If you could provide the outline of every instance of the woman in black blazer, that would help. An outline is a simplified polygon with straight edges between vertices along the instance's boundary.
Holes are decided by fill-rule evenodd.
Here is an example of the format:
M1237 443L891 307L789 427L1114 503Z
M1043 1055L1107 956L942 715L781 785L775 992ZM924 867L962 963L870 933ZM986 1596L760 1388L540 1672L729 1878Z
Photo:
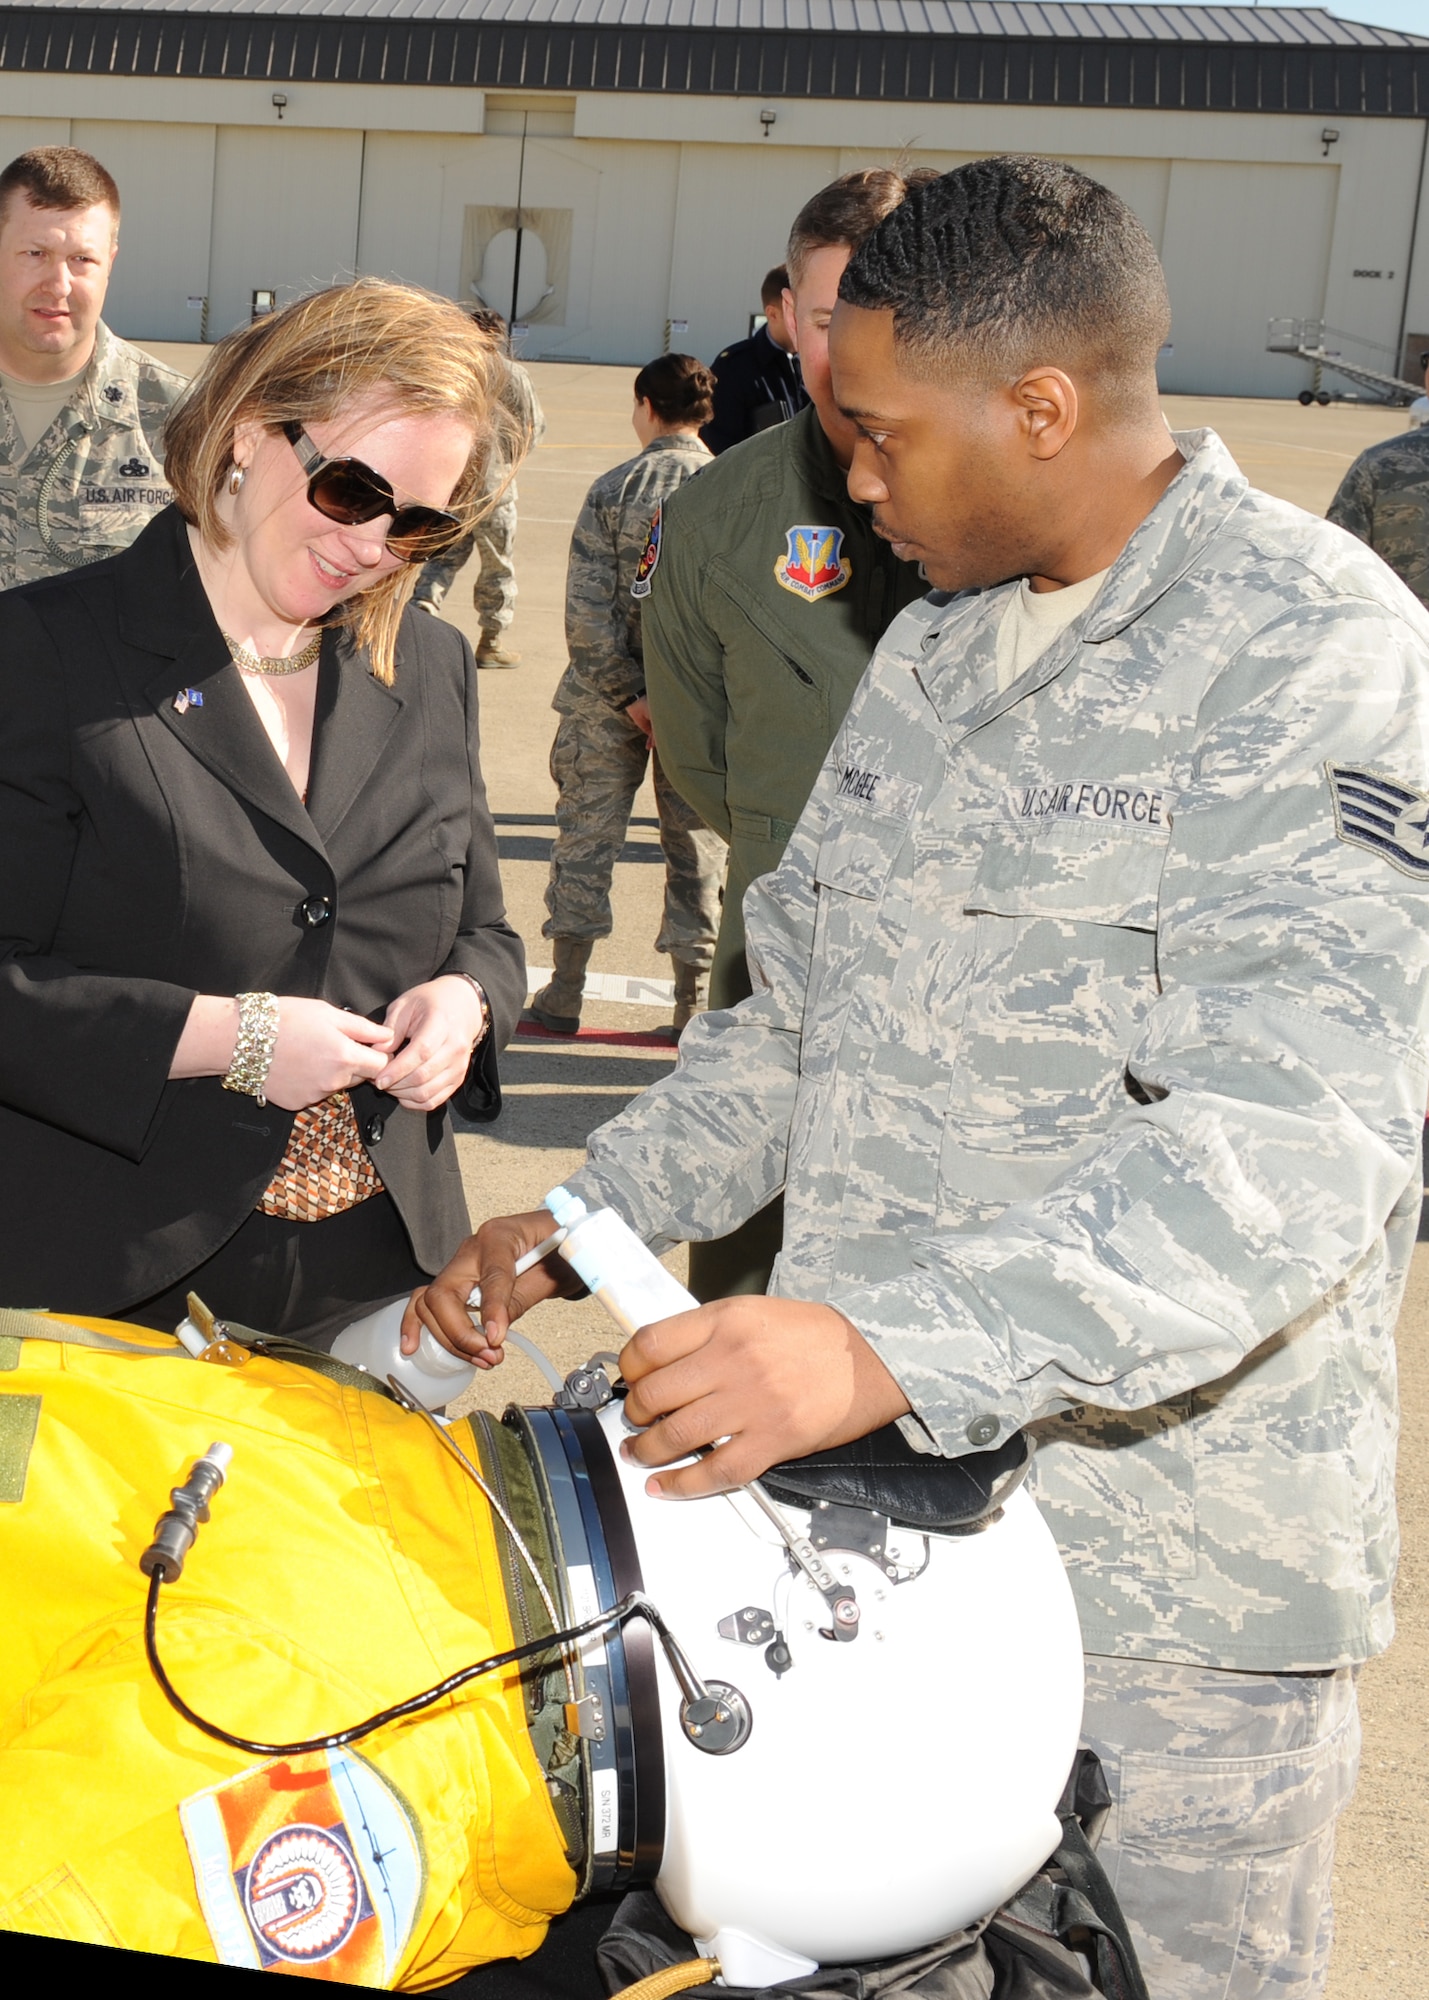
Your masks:
M169 428L166 472L178 499L119 557L0 596L0 1297L19 1306L102 1313L172 1328L192 1288L222 1317L315 1340L437 1271L467 1231L467 1217L446 1105L454 1095L477 1117L500 1106L495 1060L524 999L524 949L506 922L478 755L476 675L470 649L453 628L405 609L422 561L471 523L492 438L504 361L456 306L404 287L362 281L299 302L222 343Z

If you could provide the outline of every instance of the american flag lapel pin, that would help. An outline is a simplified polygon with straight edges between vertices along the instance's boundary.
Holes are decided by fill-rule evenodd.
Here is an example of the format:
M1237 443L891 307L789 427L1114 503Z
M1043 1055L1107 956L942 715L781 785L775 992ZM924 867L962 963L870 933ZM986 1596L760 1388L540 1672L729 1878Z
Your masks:
M200 690L190 687L181 690L175 697L172 705L175 711L181 715L187 712L190 707L201 708L204 704L204 697Z

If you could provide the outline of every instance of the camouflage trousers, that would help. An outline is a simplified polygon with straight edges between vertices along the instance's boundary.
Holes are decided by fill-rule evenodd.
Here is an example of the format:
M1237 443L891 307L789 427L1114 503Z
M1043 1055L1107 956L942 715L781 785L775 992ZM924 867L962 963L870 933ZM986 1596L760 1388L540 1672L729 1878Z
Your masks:
M1324 1989L1333 1928L1331 1881L1336 1821L1354 1789L1361 1746L1354 1668L1307 1675L1264 1675L1088 1655L1083 1739L1101 1759L1114 1803L1097 1849L1130 1925L1152 2000L1310 2000Z
M413 599L440 608L456 577L475 552L479 555L480 567L472 595L483 638L491 639L508 628L513 621L516 590L513 554L517 520L517 494L514 485L475 531L442 556L424 565Z
M549 763L558 790L557 827L545 900L549 915L542 936L593 939L608 936L613 928L610 894L615 864L623 847L635 796L653 756L653 780L665 867L663 918L655 949L704 971L711 962L719 920L726 848L670 785L644 735L626 715L594 696L561 716Z

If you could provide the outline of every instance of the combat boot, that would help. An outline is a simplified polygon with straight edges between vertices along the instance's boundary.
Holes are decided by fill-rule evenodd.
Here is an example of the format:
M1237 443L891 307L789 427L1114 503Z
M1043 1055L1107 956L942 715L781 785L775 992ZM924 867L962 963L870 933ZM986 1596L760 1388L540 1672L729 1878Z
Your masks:
M508 668L517 666L521 660L521 654L505 644L500 636L482 638L476 650L475 657L477 668Z
M552 940L554 970L552 979L532 997L528 1011L542 1027L555 1034L572 1035L578 1032L586 971L593 949L593 939L557 938Z
M674 1013L672 1026L676 1039L693 1016L708 1009L709 1001L709 970L674 960Z

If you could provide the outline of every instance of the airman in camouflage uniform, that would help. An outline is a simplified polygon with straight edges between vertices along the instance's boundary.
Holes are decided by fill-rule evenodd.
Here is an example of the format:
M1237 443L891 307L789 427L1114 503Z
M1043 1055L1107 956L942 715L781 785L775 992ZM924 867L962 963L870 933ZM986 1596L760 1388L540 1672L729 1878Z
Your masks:
M745 899L754 996L689 1028L678 1068L597 1133L571 1191L617 1210L656 1248L727 1232L785 1186L786 1232L771 1291L836 1307L873 1347L913 1407L902 1426L917 1448L955 1456L1031 1426L1037 1495L1068 1562L1090 1657L1086 1735L1111 1763L1118 1810L1104 1844L1157 1996L1314 1993L1323 1979L1329 1916L1295 1937L1296 1910L1325 1911L1334 1820L1353 1787L1358 1745L1352 1670L1390 1641L1396 1549L1394 1324L1417 1227L1429 1035L1429 618L1349 537L1249 488L1214 434L1178 437L1186 462L1122 551L1095 600L1007 689L996 685L996 632L1015 585L927 600L902 612L874 657L780 866Z
M519 659L502 641L513 621L517 590L514 567L514 543L518 520L518 492L514 479L507 483L509 465L503 456L494 457L487 476L486 495L500 494L474 531L442 556L425 564L412 601L436 614L455 579L475 551L479 552L480 568L472 593L480 630L476 652L478 665L515 665ZM501 398L515 423L522 457L545 436L546 421L529 374L519 362L510 359L508 382Z
M154 514L174 498L163 477L163 429L169 411L187 385L184 377L112 333L102 321L96 326L94 355L73 396L30 450L26 448L5 395L0 391L0 588L8 588L110 556L132 542Z
M582 970L591 942L612 932L611 881L647 761L651 762L666 874L663 920L655 948L674 957L677 988L682 974L707 975L719 922L725 847L670 785L644 731L626 712L645 692L641 624L643 594L632 595L648 546L658 548L658 518L665 499L711 461L710 451L695 434L657 435L637 456L601 476L590 489L573 532L567 577L566 623L569 663L552 703L561 718L551 754L551 772L558 788L557 826L546 898L545 938L583 943Z
M1424 604L1429 607L1429 426L1381 441L1360 454L1346 474L1329 507L1327 518L1356 535L1376 552Z

